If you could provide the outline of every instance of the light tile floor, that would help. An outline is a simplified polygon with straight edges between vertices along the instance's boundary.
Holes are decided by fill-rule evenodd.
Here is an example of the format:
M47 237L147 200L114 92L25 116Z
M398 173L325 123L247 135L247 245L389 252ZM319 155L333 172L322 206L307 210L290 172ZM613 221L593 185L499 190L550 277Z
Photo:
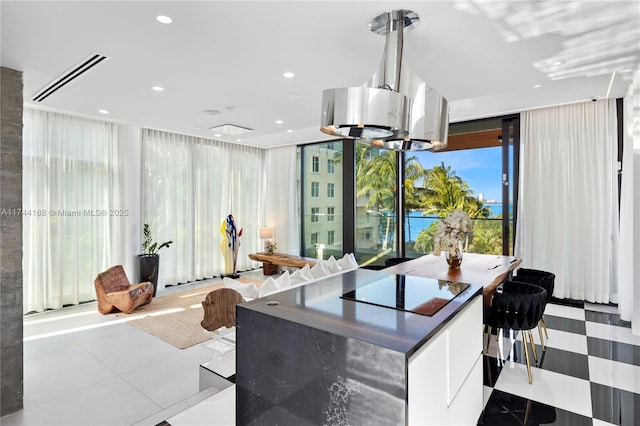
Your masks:
M96 302L24 316L24 410L1 419L2 426L31 425L155 425L211 396L217 389L199 392L199 365L215 356L215 351L207 346L210 341L181 350L128 324L115 316L98 314ZM221 282L219 277L210 280L159 289L157 297ZM265 279L261 269L242 273L245 278Z
M112 315L106 316L98 314L95 303L25 316L24 324L24 411L2 418L1 425L156 425L192 407L218 391L212 388L199 393L199 365L216 355L209 342L180 350L132 326ZM549 331L546 351L533 370L534 385L528 384L520 338L492 337L489 349L484 357L484 391L485 409L477 424L488 425L551 424L562 425L640 425L640 337L631 334L628 324L620 321L615 307L586 304L584 308L548 304L545 316ZM159 290L158 296L204 286L221 280L216 279ZM256 270L242 275L263 280L262 270ZM538 334L534 332L538 353L542 355Z

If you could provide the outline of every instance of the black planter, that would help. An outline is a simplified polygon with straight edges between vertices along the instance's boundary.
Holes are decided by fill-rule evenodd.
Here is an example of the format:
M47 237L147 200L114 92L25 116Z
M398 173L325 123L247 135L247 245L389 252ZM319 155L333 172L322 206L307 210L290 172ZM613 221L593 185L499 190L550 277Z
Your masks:
M138 256L138 260L139 282L151 282L153 285L153 296L156 296L158 276L159 264L159 254L142 254Z

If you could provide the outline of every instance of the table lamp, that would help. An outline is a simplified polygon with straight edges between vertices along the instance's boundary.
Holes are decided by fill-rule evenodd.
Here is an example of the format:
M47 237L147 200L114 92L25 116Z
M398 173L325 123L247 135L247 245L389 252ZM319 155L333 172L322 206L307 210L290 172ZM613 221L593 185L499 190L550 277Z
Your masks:
M271 240L274 234L273 227L260 227L260 238L264 240L264 244L265 252L273 253L275 249L275 243Z

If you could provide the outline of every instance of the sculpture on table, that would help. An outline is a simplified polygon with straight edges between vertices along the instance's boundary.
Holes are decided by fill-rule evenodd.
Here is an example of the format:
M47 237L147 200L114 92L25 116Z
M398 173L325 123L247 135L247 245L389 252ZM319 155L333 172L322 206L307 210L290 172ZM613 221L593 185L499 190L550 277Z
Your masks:
M225 260L225 275L233 278L237 278L237 259L240 245L240 238L242 235L242 228L238 229L234 219L233 215L229 214L222 222L220 230L223 236L220 248L221 248L222 253Z

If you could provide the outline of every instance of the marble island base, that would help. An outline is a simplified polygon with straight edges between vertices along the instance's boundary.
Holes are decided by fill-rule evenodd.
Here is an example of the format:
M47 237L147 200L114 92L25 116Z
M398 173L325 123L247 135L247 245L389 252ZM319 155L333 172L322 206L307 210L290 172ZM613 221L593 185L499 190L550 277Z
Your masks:
M257 424L336 425L359 424L393 425L404 424L475 424L482 409L482 309L481 286L470 286L434 315L428 316L344 299L339 296L362 286L374 284L379 280L397 279L381 272L360 270L237 306L237 324L236 425Z

